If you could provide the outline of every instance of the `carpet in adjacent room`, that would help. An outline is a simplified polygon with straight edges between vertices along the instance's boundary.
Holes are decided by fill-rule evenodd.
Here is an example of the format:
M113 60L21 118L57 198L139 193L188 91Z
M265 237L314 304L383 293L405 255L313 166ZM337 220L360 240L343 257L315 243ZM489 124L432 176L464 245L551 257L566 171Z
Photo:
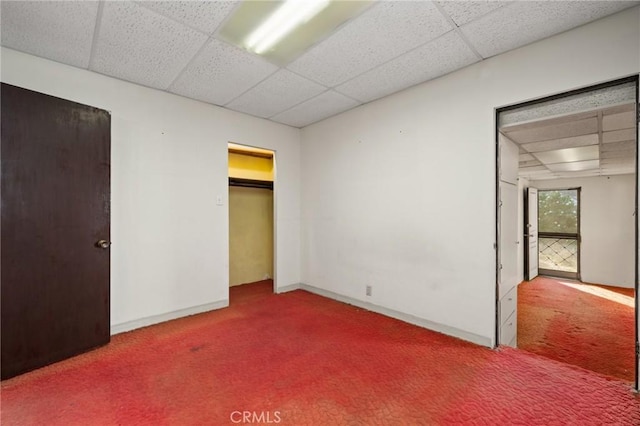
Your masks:
M622 288L588 284L583 284L578 282L540 276L529 282L522 282L518 288L518 348L552 359L616 378L630 383L634 381L635 369L635 335L634 290Z

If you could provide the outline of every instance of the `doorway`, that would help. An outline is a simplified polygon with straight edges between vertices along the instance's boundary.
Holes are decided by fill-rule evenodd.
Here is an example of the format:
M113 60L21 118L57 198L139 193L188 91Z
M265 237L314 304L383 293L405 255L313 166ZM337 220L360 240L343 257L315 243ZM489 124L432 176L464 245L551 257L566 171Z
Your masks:
M538 301L549 295L551 288L582 305L602 306L606 303L591 303L592 299L613 300L612 311L623 311L632 327L623 329L626 345L623 351L633 367L625 380L634 381L637 389L639 364L638 351L638 221L637 217L638 183L638 75L503 108L496 109L496 284L496 342L517 347L532 336L521 336L521 294L524 288L529 291L528 300ZM596 328L587 321L562 333L557 326L571 310L562 306L555 305L546 311L546 318L535 317L535 321L549 323L550 328L539 327L534 331L543 339ZM568 351L593 351L591 344L606 346L604 334L589 342L575 341ZM516 151L517 183L504 178L505 173L514 167L513 156L503 154ZM524 213L535 205L536 219L527 223ZM504 195L517 185L517 203ZM532 236L538 243L538 250L532 251L527 243ZM535 278L539 269L541 274L553 274L557 279ZM611 312L593 311L591 317L606 317ZM517 274L510 273L514 256L517 260ZM534 290L547 292L529 297ZM532 311L542 312L537 305ZM530 228L537 230L531 236ZM558 299L551 298L551 305ZM546 342L548 348L554 343Z
M538 190L538 271L542 275L580 280L580 187L571 189L545 190Z
M274 221L275 215L274 190L275 174L275 153L269 150L230 143L228 149L229 179L229 280L231 304L248 295L257 292L275 292L275 255Z

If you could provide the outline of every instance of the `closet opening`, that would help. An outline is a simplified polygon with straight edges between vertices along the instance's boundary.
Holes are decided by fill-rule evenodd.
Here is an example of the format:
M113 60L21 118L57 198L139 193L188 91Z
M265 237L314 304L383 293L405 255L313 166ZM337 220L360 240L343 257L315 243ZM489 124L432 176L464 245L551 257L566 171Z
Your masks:
M228 196L229 214L229 270L230 304L239 303L250 300L258 294L273 293L275 289L275 251L274 224L275 212L274 193L275 171L275 155L274 151L232 143L228 143L228 156L229 190Z

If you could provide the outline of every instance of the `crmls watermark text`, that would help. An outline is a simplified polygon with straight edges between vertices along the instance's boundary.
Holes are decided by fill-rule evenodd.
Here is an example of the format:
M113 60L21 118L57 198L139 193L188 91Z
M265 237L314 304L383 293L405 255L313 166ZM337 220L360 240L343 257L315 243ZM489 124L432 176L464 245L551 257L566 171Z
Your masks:
M280 411L259 411L261 412L253 411L233 411L230 415L230 419L233 423L240 424L276 424L281 422Z

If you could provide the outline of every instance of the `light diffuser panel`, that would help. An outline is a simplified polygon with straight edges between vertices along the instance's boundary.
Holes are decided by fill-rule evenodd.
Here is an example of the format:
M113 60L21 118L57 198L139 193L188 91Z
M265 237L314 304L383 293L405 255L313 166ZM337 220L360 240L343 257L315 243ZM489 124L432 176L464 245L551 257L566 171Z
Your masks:
M551 164L582 161L589 160L597 160L599 157L599 148L596 144L591 146L579 147L534 153L534 156L544 164Z
M364 1L340 1L330 2L325 8L303 25L298 26L275 44L264 51L260 51L260 55L264 57L271 62L280 66L286 65L319 41L334 31L342 24L360 13L372 4L371 0ZM250 34L279 9L283 2L279 1L244 1L225 24L221 28L218 33L218 37L243 49L252 50L252 46L246 45Z
M589 160L587 161L582 161L569 163L549 164L547 166L551 171L556 172L581 171L590 170L599 168L599 160Z

